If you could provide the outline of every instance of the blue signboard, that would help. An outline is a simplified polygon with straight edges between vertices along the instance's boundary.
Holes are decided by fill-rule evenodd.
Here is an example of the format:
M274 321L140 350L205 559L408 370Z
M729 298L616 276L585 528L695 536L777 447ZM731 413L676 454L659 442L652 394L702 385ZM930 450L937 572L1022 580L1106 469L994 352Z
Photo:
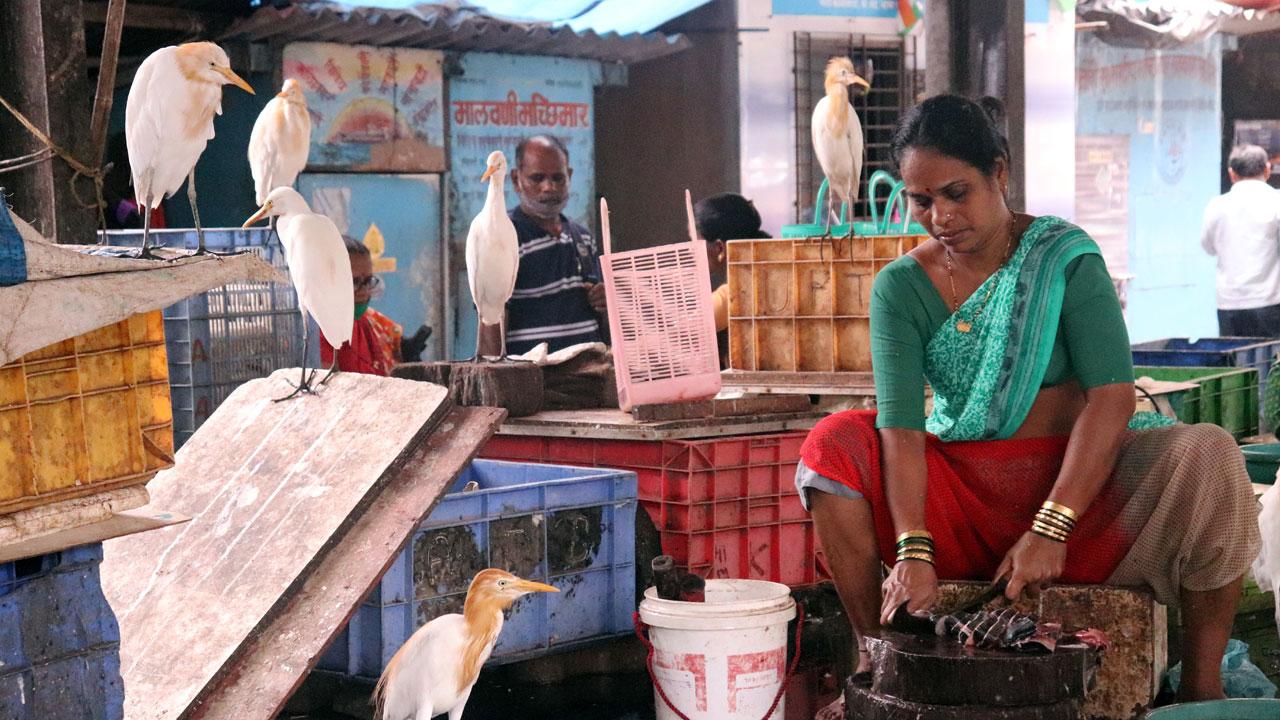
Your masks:
M490 151L501 150L506 154L509 166L515 167L515 147L522 138L535 134L551 134L562 140L569 150L572 175L569 203L564 213L589 228L594 228L594 87L601 71L597 62L559 58L470 53L461 56L462 74L449 77L450 160L451 180L449 232L453 261L455 314L453 354L455 358L470 357L475 349L476 316L467 281L464 259L466 235L471 221L483 207L488 184L480 180ZM508 177L505 196L508 210L518 205L518 197Z
M385 284L380 296L374 296L371 306L402 326L407 334L413 334L423 323L432 326L434 331L423 357L427 359L443 359L446 262L442 245L440 175L407 175L306 173L299 177L299 189L314 211L329 216L343 233L363 242L371 251L375 271Z
M772 0L772 15L825 15L859 17L894 18L898 16L898 0Z

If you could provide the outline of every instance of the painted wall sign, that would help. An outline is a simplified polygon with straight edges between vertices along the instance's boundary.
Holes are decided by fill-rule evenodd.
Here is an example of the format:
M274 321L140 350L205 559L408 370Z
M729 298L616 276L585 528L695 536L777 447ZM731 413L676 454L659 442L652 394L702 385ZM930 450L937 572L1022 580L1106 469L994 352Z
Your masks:
M772 0L772 15L826 15L860 17L893 18L898 16L898 0Z
M442 66L443 53L436 51L322 43L291 43L284 48L284 77L297 79L302 84L313 119L312 141L308 169L403 172L437 172L445 169Z
M572 172L569 203L564 213L589 228L594 228L594 135L593 96L600 69L597 62L559 58L470 53L461 56L462 75L450 77L450 129L451 151L450 236L455 309L453 356L470 358L475 346L475 311L468 287L465 265L465 239L471 221L483 206L488 185L480 180L490 151L503 150L511 167L515 165L515 147L521 139L540 132L556 136L568 147ZM508 210L518 205L518 198L508 177L505 196Z

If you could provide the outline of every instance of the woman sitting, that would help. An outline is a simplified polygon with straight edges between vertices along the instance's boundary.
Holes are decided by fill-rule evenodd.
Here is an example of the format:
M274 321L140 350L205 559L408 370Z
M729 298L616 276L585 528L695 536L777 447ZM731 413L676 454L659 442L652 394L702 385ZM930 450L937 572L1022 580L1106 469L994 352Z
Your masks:
M810 511L845 608L859 637L875 636L900 605L920 613L937 599L938 580L1006 580L1009 598L1054 582L1146 586L1161 603L1182 606L1184 663L1179 700L1222 698L1219 666L1231 628L1244 574L1259 549L1256 507L1241 455L1229 433L1213 425L1179 425L1139 431L1126 429L1135 410L1130 346L1121 309L1098 247L1081 229L1053 216L1032 217L1011 211L1005 198L1009 173L1008 146L980 105L959 97L938 95L913 108L896 131L892 147L915 217L931 238L878 273L871 295L871 345L878 411L851 411L827 417L811 432L804 446L796 481ZM932 414L924 416L924 380L935 393ZM881 561L893 566L882 584ZM870 669L863 650L857 671Z

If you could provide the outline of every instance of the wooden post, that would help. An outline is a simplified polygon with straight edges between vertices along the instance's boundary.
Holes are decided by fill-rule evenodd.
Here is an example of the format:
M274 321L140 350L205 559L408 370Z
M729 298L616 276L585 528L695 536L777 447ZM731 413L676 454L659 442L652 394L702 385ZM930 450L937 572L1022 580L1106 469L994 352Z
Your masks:
M104 156L108 121L113 101L121 33L124 25L125 11L127 0L110 0L106 18L102 51L90 130L90 155L87 159L88 163L95 166L101 165Z
M90 118L90 98L86 69L83 14L79 0L6 0L0 3L0 68L0 93L76 158L87 159ZM9 202L19 215L32 221L39 231L61 242L94 243L97 213L77 201L70 185L74 172L64 161L54 158L37 165L0 176L0 183L12 192ZM7 112L0 112L0 160L35 152L44 147ZM85 202L92 200L92 182L80 179L78 187Z

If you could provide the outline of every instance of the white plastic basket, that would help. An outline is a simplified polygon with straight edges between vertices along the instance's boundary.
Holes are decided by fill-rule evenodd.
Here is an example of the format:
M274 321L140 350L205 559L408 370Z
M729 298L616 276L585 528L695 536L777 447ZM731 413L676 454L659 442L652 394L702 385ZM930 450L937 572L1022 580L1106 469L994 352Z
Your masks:
M721 385L706 245L698 237L694 226L691 200L686 190L690 242L612 253L607 203L602 197L600 205L603 248L601 263L607 298L617 386L621 409L628 410L637 405L696 400L717 395Z

